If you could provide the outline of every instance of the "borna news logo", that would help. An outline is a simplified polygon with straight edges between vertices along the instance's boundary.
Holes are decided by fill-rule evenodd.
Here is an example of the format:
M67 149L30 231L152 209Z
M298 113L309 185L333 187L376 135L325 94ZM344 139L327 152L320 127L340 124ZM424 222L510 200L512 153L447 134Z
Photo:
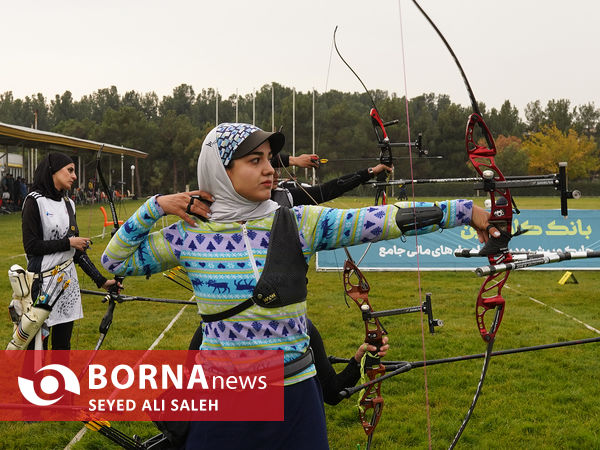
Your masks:
M39 390L47 395L57 394L61 385L63 391L67 391L79 395L80 393L80 385L76 374L66 366L58 364L50 364L40 368L35 374L45 371L51 371L56 372L62 377L62 383L53 374L48 374L39 379ZM55 398L46 400L38 396L35 381L22 377L18 377L18 386L24 398L31 403L37 406L49 406L54 404L61 400L64 396L64 392Z
M283 400L284 376L282 351L247 350L243 351L107 350L98 352L81 350L61 351L6 351L0 351L0 421L15 420L81 420L82 414L101 414L103 420L137 421L142 420L283 420ZM260 414L249 412L256 403L265 405Z

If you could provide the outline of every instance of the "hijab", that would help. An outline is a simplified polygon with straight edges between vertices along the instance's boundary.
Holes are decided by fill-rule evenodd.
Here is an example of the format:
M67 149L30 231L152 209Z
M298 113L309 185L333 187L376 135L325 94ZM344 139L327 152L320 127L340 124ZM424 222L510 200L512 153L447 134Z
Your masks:
M275 211L279 206L275 201L269 200L256 202L247 199L236 192L226 171L226 167L234 160L250 152L269 139L273 155L278 153L283 146L285 139L281 133L268 133L252 125L237 123L223 123L211 130L204 140L198 162L197 172L199 189L211 193L216 200L211 206L211 220L218 222L226 222L246 221L263 218Z
M62 153L50 153L39 163L35 170L31 190L36 191L49 198L56 200L60 200L64 193L56 189L52 175L73 162L71 157Z

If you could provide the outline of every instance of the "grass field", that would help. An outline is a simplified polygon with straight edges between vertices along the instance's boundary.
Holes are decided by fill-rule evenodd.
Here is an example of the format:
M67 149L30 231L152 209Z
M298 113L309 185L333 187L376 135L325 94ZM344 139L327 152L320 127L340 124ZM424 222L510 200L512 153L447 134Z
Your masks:
M600 448L599 361L597 343L572 347L496 357L491 361L482 396L457 448L472 449ZM594 337L599 335L572 318L578 319L596 330L600 329L600 277L597 271L576 271L578 284L557 285L562 271L523 271L512 273L503 293L507 303L503 322L497 337L495 350ZM425 334L426 360L482 352L486 347L478 333L473 312L481 280L469 272L423 272L420 277L421 291L433 293L433 311L445 324L433 335ZM425 379L423 369L415 369L382 384L385 407L373 441L374 449L423 448L428 447ZM432 447L438 449L448 447L470 404L480 375L482 359L427 367L427 392L430 414ZM356 307L347 308L343 297L341 273L315 272L313 263L309 272L309 314L320 330L329 354L347 357L353 353L364 335L364 327ZM112 326L102 349L147 349L181 309L181 305L131 303L117 305ZM80 422L0 422L0 449L43 449L64 448L81 428ZM418 305L417 274L410 272L372 273L366 274L371 286L370 298L376 310ZM357 420L356 398L326 408L330 446L335 449L364 448L365 436ZM390 336L389 360L423 360L420 318L417 314L382 319ZM74 349L92 349L98 337L98 325L106 307L96 296L84 298L85 318L76 323L72 344ZM13 263L25 265L20 235L20 215L0 216L3 243L0 249L0 271L3 275ZM126 293L156 297L188 299L189 293L160 275L148 279L130 277L125 280ZM157 349L186 349L199 321L194 307L188 307L158 345ZM78 221L82 235L94 236L102 233L102 217L97 205L78 207ZM79 449L115 448L105 437L90 431L72 448ZM122 431L146 438L158 433L152 423L114 423ZM524 198L520 199L520 208L557 209L557 198ZM369 204L370 199L348 197L332 202L337 207L352 207ZM90 256L97 262L108 240L95 237ZM581 209L600 209L600 198L583 198L575 205ZM0 342L6 345L13 330L8 317L0 328ZM0 279L0 290L7 306L11 290L5 274ZM120 218L127 218L139 203L127 202L119 212ZM79 275L83 287L95 289L86 275Z

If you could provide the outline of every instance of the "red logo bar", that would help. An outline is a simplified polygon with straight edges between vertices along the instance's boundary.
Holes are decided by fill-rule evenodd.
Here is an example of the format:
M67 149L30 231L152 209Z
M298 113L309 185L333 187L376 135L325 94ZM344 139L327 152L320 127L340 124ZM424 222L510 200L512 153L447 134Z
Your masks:
M71 351L0 351L0 421L38 420L59 421L97 419L131 421L161 420L196 421L283 421L283 351L173 351L101 350L97 352L75 350Z

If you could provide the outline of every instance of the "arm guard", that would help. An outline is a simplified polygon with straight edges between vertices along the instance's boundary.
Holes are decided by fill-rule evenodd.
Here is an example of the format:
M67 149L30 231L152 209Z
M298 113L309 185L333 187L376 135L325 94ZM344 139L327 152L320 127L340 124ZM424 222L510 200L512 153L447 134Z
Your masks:
M398 207L398 211L396 214L396 224L403 234L432 225L439 225L443 218L443 212L441 208L437 206L431 207L412 207L402 208Z
M87 254L78 250L77 250L75 254L74 259L81 268L94 282L98 288L101 288L107 280L98 270L89 258Z

